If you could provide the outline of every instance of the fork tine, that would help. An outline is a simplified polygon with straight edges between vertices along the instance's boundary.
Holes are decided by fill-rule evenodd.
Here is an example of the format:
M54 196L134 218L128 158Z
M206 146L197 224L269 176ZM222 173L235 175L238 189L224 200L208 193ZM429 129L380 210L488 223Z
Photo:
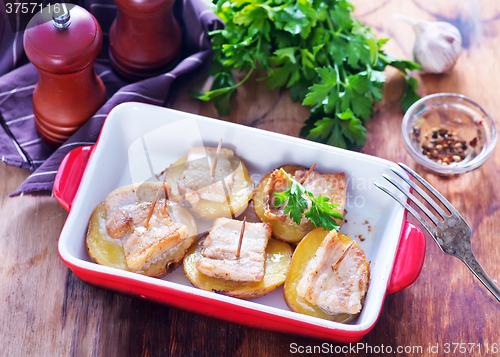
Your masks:
M423 217L417 212L406 202L397 197L389 190L385 187L375 182L374 181L374 185L383 191L390 196L400 204L416 218L427 230L433 237L433 229L432 229L427 221L423 219Z
M386 174L381 175L394 186L404 194L422 210L433 223L437 226L439 222L435 215L430 212L428 208L423 205L422 202L417 199L410 192L406 192L406 190Z
M444 219L444 218L449 216L449 215L445 213L441 207L424 191L417 185L411 180L407 177L404 177L399 171L394 168L391 167L391 170L397 175L411 187L428 203L432 206L435 211Z
M452 206L450 202L433 187L430 184L414 171L404 164L403 163L399 163L399 165L413 177L415 178L434 195L450 212L450 213L454 214L459 215L458 211Z

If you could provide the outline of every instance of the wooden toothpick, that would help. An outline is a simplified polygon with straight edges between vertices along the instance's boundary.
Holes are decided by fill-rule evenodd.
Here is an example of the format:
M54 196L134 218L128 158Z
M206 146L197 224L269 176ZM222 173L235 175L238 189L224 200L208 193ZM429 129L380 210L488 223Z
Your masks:
M317 164L316 162L308 171L301 181L300 180L300 184L303 184L307 179L314 169Z
M150 210L144 225L145 228L148 228L149 224L149 222L153 213L154 209L158 199L160 193L160 189L159 188L155 196Z
M218 160L218 156L220 152L221 149L222 139L221 137L215 156L214 163L211 169L211 174L212 180L215 184L215 172Z
M339 259L332 265L332 270L336 270L342 261L347 255L347 254L354 244L356 242L352 241L346 248Z
M240 234L238 246L236 254L237 259L238 258L240 257L240 253L242 244L246 222L246 217L245 215L243 222Z
M164 210L167 210L167 201L169 197L168 195L168 191L167 189L166 184L164 181L162 184L165 196L165 199Z

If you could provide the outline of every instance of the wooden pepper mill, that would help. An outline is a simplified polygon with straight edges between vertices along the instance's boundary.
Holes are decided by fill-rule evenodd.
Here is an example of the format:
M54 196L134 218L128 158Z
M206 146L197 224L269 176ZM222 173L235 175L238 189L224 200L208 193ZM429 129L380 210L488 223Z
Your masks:
M165 72L178 60L181 50L182 37L179 25L173 15L174 0L115 0L118 10L117 15L110 29L109 38L109 55L111 63L115 70L124 77L131 80L139 80L158 75Z
M106 102L106 93L104 85L100 78L94 72L94 62L102 48L102 33L99 25L95 18L84 9L75 5L68 11L65 4L59 4L63 10L58 12L44 8L33 17L28 25L24 35L24 46L27 56L37 68L39 73L39 79L33 94L33 105L36 127L43 140L54 146L60 146L97 111Z

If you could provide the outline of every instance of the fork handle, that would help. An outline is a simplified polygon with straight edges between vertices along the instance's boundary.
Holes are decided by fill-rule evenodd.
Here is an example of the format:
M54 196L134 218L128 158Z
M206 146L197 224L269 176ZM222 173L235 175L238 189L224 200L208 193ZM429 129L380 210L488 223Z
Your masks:
M466 265L474 274L489 291L494 295L496 299L500 302L500 290L496 284L493 281L487 274L481 266L471 251L471 252L461 259Z

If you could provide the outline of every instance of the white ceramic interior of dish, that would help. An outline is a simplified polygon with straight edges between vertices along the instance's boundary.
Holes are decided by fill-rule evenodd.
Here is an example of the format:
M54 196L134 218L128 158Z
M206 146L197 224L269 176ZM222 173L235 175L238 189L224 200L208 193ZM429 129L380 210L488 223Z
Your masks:
M383 172L400 182L389 168L397 165L385 160L308 141L261 130L140 103L126 103L115 108L107 118L96 148L89 162L78 192L60 237L59 250L62 258L89 271L101 272L143 281L160 286L165 284L176 289L242 306L331 328L356 331L365 330L375 323L381 310L396 251L404 217L404 209L391 198L374 186L374 182L384 183ZM181 268L161 279L152 278L95 264L91 262L86 250L85 239L88 221L94 209L114 189L120 186L142 181L151 177L151 165L157 174L186 154L187 150L195 146L216 146L222 137L224 147L231 148L245 163L256 184L264 174L283 164L296 164L309 167L318 162L316 170L324 173L345 171L347 180L346 224L340 230L357 241L371 263L370 282L363 310L355 320L348 324L341 324L296 313L289 310L284 301L282 287L263 297L247 301L220 295L192 287Z

